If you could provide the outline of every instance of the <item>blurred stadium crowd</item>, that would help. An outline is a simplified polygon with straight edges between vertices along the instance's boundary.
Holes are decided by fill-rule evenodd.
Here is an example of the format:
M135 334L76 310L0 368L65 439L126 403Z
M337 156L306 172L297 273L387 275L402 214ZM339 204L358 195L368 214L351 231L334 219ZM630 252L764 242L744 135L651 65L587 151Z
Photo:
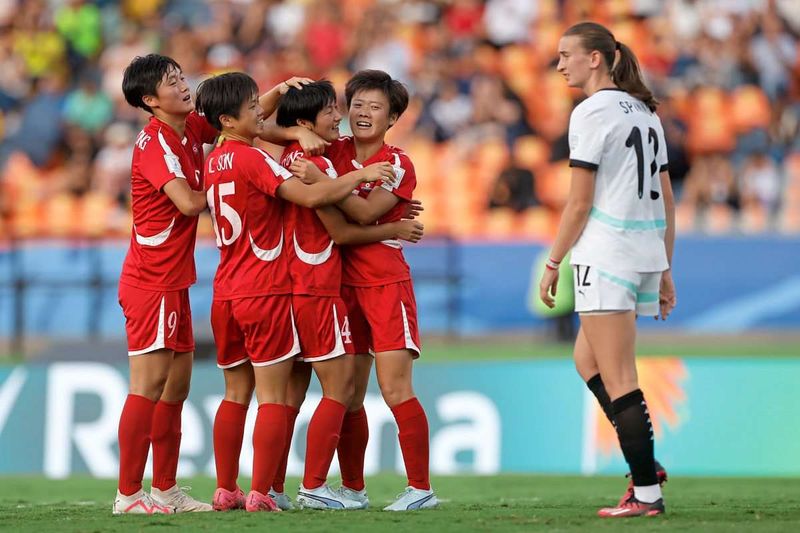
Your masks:
M175 57L194 86L209 74L235 69L249 72L265 90L291 75L329 78L341 90L350 73L362 68L381 68L407 83L414 97L408 111L389 136L391 142L407 149L416 165L427 231L463 237L551 237L569 185L567 124L577 98L554 69L558 38L568 25L588 18L605 24L638 55L648 81L662 103L659 110L668 138L670 168L679 200L679 230L713 232L800 232L800 11L797 0L209 0L0 0L0 234L22 237L129 235L128 192L132 142L145 116L125 104L120 87L124 68L133 57L156 51ZM211 235L210 222L204 221L200 233Z

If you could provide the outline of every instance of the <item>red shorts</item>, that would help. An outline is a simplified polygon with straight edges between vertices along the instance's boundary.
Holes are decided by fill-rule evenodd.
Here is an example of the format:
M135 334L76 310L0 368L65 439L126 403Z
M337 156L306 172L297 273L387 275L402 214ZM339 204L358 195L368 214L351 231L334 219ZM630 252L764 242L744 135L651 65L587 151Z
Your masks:
M292 295L292 305L297 324L301 348L301 353L297 360L307 362L322 361L340 356L347 353L353 353L353 344L350 332L346 306L343 300L337 297L324 297L308 295Z
M217 349L217 364L221 369L230 368L249 361L255 366L265 366L277 363L296 356L300 350L298 335L292 312L290 295L272 295L211 302L211 325Z
M416 359L420 354L420 346L416 304L411 280L381 286L367 287L342 286L342 298L346 304L355 353L375 353L406 349L410 350Z
M162 349L172 350L176 352L191 352L195 348L188 288L174 291L153 291L140 289L120 282L118 296L126 321L126 331L129 356L140 355Z

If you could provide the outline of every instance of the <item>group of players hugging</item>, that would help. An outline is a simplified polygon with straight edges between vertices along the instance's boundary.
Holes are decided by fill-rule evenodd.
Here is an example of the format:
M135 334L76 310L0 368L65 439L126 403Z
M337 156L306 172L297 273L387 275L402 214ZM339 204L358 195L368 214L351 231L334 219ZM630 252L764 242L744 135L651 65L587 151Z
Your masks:
M409 95L403 85L380 70L359 71L348 81L345 93L352 136L340 136L337 95L330 81L292 78L261 94L255 81L241 71L223 74L201 82L194 100L178 62L155 53L134 59L124 72L123 91L127 102L152 114L133 147L131 184L133 223L131 241L119 282L119 299L126 321L131 386L119 422L120 471L113 513L168 513L217 510L278 511L295 507L283 486L295 421L314 371L324 393L308 425L303 477L295 505L315 509L363 509L370 506L364 482L364 459L369 430L363 405L373 360L381 393L394 416L409 485L386 510L399 511L431 508L439 504L429 482L429 434L426 414L412 387L412 363L420 354L417 311L409 268L403 257L401 241L419 242L424 227L414 219L423 207L411 198L417 182L412 162L402 150L384 143L387 132L406 110ZM199 213L209 210L220 257L213 284L211 324L226 390L214 419L213 440L217 485L211 505L191 497L176 483L182 406L188 395L194 351L189 288L196 280L194 253ZM252 440L253 456L251 491L245 495L237 481L247 413L254 391L258 406ZM333 455L337 453L343 482L335 491L326 482ZM152 445L153 477L150 493L141 489L145 465ZM285 146L279 162L258 146L258 139ZM215 145L206 156L204 144Z

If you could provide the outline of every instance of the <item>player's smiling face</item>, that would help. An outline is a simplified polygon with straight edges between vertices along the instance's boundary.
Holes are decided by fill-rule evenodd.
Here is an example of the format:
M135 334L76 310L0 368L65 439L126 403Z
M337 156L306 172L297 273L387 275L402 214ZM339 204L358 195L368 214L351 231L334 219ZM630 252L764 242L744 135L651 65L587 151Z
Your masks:
M390 107L388 99L382 90L375 89L356 92L351 101L349 112L349 121L354 137L361 141L370 141L382 139L385 135L390 126L394 124L395 119L389 115Z
M342 118L335 101L332 101L317 114L313 128L314 132L326 141L334 141L340 137L339 126Z
M156 90L156 100L155 105L147 104L151 107L157 107L167 114L176 115L187 115L194 110L194 103L192 99L190 90L182 71L173 67L166 72Z
M593 54L585 49L582 44L579 36L572 35L570 36L565 36L560 39L558 48L559 60L557 67L557 71L564 76L569 87L582 88L589 79L592 73L593 67L593 62L596 62L597 58L593 58ZM596 51L594 55L600 55Z
M224 129L248 139L253 139L261 134L263 130L263 111L258 102L258 95L254 94L250 99L246 101L240 106L238 119L224 114L221 119Z

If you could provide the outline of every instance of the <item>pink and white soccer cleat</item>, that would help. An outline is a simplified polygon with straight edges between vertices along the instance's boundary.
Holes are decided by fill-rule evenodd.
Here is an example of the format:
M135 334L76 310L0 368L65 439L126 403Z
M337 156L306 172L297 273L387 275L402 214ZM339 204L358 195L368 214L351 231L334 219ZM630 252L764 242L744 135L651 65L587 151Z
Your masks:
M637 500L634 495L620 505L610 508L603 508L598 511L598 516L604 518L619 518L645 516L657 516L665 513L665 508L663 498L660 498L652 503L647 503Z
M140 489L139 491L129 496L125 496L118 491L112 508L113 515L126 514L146 514L150 515L157 514L173 514L176 512L174 507L159 504L153 501L149 494Z
M257 512L261 511L270 512L281 512L281 510L273 499L267 494L263 494L252 489L248 494L246 499L245 506L246 511L251 512Z
M213 509L216 511L226 511L244 509L246 503L243 491L237 487L233 492L220 487L215 490L212 502Z

